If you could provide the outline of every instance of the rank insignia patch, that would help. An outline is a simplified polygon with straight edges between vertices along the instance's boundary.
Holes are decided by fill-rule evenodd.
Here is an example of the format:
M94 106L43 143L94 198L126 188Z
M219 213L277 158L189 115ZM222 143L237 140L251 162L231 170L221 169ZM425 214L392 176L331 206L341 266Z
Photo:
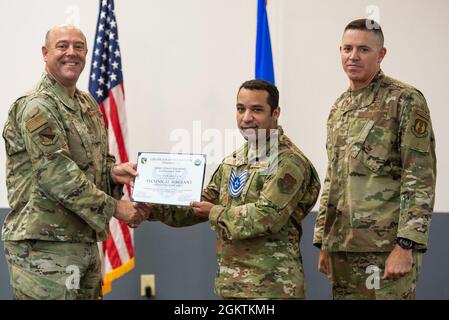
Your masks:
M232 168L232 169L229 181L228 188L230 195L234 198L239 196L243 190L244 187L247 181L249 175L247 170L245 170L239 175L236 174L235 168Z

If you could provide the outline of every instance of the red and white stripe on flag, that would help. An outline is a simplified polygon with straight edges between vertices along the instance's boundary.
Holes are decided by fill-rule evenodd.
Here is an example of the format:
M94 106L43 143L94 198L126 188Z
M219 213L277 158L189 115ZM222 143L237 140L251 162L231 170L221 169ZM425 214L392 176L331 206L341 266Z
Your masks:
M128 155L126 145L127 132L124 89L120 50L118 38L118 29L116 20L113 0L100 0L100 7L96 30L89 83L89 91L98 103L103 115L104 121L108 131L110 153L116 157L117 162L128 162ZM110 238L99 245L102 259L103 295L111 290L112 281L130 270L134 267L134 253L133 230L121 221L112 218L110 222ZM125 190L124 199L129 199L130 188Z
M110 237L104 242L99 244L102 257L103 294L110 293L112 281L118 278L130 270L134 267L134 252L133 229L128 227L123 221L112 218L110 222ZM107 124L109 140L110 153L114 155L118 162L128 162L128 155L125 141L127 132L126 127L126 119L124 93L123 85L118 85L109 91L109 97L100 104L100 108ZM129 188L125 188L123 199L129 200L129 196L130 192Z

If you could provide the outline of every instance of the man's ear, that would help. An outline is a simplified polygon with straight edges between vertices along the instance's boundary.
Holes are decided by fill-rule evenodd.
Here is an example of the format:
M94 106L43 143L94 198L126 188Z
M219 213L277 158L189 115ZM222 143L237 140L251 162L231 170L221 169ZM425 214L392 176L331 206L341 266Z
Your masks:
M380 64L385 56L387 52L387 50L384 46L381 50L380 48L379 57L378 63Z
M47 58L48 50L45 46L42 46L41 51L42 51L42 55L44 59L45 62L47 62Z
M273 117L275 121L277 121L280 115L281 109L279 106L277 107L273 110L272 118Z

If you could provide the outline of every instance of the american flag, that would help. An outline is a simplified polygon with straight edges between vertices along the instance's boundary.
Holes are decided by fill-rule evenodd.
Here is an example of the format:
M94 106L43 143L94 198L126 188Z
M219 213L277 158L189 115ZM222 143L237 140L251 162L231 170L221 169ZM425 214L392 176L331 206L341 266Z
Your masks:
M118 33L113 0L100 0L100 10L97 25L89 83L89 91L99 104L108 131L110 152L114 155L118 162L128 162L128 155L126 145L127 130L126 123L125 101L121 59L118 37ZM134 253L133 230L121 221L112 218L110 222L110 235L109 239L99 244L102 260L103 294L108 293L111 289L111 282L130 270L134 267ZM124 198L129 199L129 189L125 189Z

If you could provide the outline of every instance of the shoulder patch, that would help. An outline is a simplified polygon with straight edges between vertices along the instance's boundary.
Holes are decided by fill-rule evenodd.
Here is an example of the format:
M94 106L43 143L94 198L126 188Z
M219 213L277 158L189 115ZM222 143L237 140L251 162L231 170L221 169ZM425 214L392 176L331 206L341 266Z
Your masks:
M422 138L427 136L428 135L429 125L429 116L424 113L419 111L415 111L413 116L412 119L412 125L411 130L416 137L418 138Z
M418 151L427 152L429 148L431 127L430 119L429 115L422 111L418 110L414 110L412 114L407 128L405 134L404 140L404 144Z
M39 132L39 136L40 136L42 144L47 145L49 145L54 143L56 139L54 138L56 137L53 131L50 127L47 127L45 128Z
M426 121L429 121L430 117L429 114L425 113L425 112L420 110L416 110L415 112L417 116L421 118Z
M39 114L30 119L26 122L26 126L28 130L32 133L44 125L47 124L48 121L44 115L39 113Z
M292 193L297 183L296 179L288 173L286 173L283 178L280 178L277 183L278 185L278 187L281 192L281 193L285 193L287 194Z

